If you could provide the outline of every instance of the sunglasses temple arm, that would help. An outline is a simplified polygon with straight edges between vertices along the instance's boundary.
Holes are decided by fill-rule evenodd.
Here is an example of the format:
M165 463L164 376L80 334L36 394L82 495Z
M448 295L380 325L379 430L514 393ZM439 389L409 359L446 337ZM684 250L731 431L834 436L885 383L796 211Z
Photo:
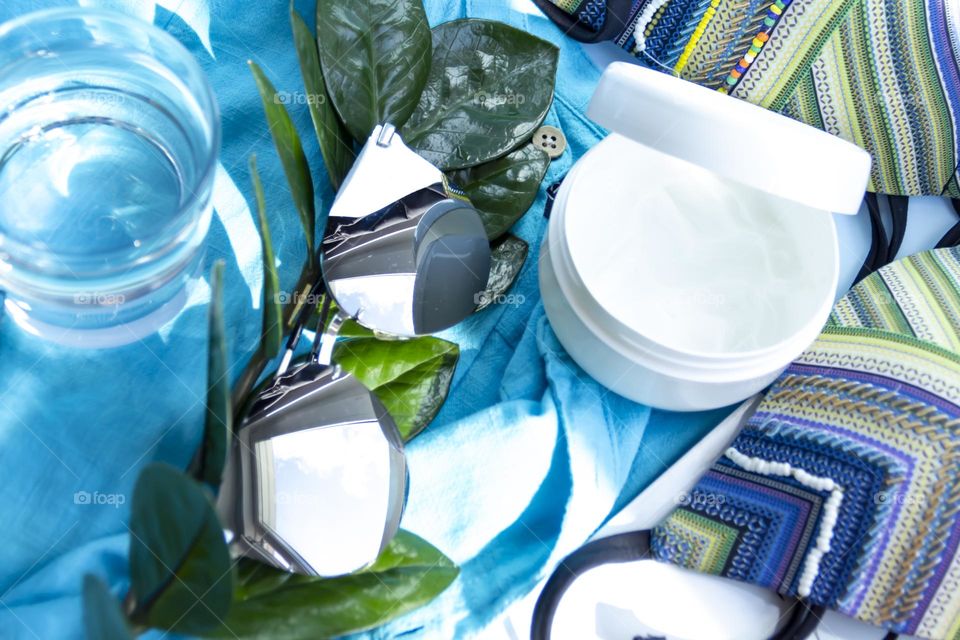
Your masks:
M298 343L301 337L306 324L315 306L310 304L305 304L298 314L296 322L290 335L287 342L282 360L275 375L278 376L283 375L289 367ZM308 300L314 300L324 292L325 284L321 277L313 286L308 295ZM326 309L329 303L329 296L324 294L324 304ZM325 321L326 312L322 312L321 322Z
M329 365L332 361L333 350L340 330L343 323L343 319L340 313L335 313L328 324L327 320L330 315L330 298L328 295L324 301L311 350L311 357L317 364Z

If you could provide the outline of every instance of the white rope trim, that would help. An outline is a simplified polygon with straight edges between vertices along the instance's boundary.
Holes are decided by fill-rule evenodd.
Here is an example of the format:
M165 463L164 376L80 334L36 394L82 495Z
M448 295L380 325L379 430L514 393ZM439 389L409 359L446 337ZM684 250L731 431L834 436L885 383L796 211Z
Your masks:
M643 9L636 21L636 26L634 31L635 43L633 53L638 54L643 52L646 48L645 37L645 29L659 9L669 1L667 0L651 0Z
M772 476L792 477L803 485L819 491L829 491L830 495L824 505L820 531L814 548L809 551L804 561L804 569L799 580L798 595L802 597L810 596L814 582L819 572L819 566L824 555L830 551L833 532L844 496L843 488L830 478L815 476L799 468L794 468L788 463L770 461L745 455L731 446L724 454L734 463L745 470L763 475Z

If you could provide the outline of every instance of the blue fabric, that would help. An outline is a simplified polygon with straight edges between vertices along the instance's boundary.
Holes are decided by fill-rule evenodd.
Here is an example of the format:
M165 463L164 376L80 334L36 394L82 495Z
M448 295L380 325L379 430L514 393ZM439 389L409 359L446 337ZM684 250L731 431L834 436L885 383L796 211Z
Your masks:
M497 306L478 314L444 336L461 344L462 355L449 399L436 421L408 447L412 482L403 526L430 540L462 566L461 578L435 603L370 634L383 638L418 629L429 637L463 637L481 630L540 578L720 419L720 413L676 416L652 411L606 391L583 374L560 348L544 319L537 286L537 249L545 227L542 196L516 230L532 246L529 260L513 292L518 304ZM121 595L125 590L128 501L139 469L154 459L185 466L199 442L203 415L208 287L194 291L187 309L157 335L121 348L99 351L65 350L26 335L5 318L0 328L0 521L4 528L0 556L0 634L5 638L80 638L80 585L84 572L99 574ZM81 5L115 7L160 24L192 50L210 77L221 106L224 142L206 265L222 257L227 263L226 305L234 376L238 375L259 337L260 245L251 211L247 156L258 154L283 282L288 288L296 279L303 253L300 229L245 61L255 59L281 90L298 91L302 87L290 34L286 0L257 3L228 0L77 0ZM432 24L467 15L499 19L542 36L562 47L557 96L548 121L565 131L571 149L552 164L547 183L565 174L574 160L604 135L582 115L599 73L579 48L533 8L520 12L506 2L443 2L427 1ZM290 107L317 176L323 175L305 104ZM0 6L0 21L37 8L75 4L53 0L5 0ZM77 504L76 492L112 496L114 504ZM299 11L312 23L312 1L296 2ZM329 206L332 197L328 187L317 193L319 206Z

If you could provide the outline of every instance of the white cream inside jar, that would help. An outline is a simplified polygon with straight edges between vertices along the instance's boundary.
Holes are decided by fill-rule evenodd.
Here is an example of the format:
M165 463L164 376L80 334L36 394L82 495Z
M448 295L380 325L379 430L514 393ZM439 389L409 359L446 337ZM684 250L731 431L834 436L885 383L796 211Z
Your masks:
M836 250L830 214L729 180L694 165L613 133L580 161L565 208L564 223L570 258L579 278L595 302L619 322L652 341L673 350L710 356L753 352L776 347L801 331L824 305L824 288L833 286Z

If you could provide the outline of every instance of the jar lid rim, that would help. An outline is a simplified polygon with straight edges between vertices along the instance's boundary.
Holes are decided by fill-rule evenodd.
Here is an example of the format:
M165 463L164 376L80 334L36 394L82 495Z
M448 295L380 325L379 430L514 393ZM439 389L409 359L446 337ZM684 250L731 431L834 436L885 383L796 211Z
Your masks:
M586 114L599 125L659 151L703 167L725 178L820 210L852 215L859 211L870 173L871 155L850 142L772 111L664 73L625 62L614 62L603 72Z

